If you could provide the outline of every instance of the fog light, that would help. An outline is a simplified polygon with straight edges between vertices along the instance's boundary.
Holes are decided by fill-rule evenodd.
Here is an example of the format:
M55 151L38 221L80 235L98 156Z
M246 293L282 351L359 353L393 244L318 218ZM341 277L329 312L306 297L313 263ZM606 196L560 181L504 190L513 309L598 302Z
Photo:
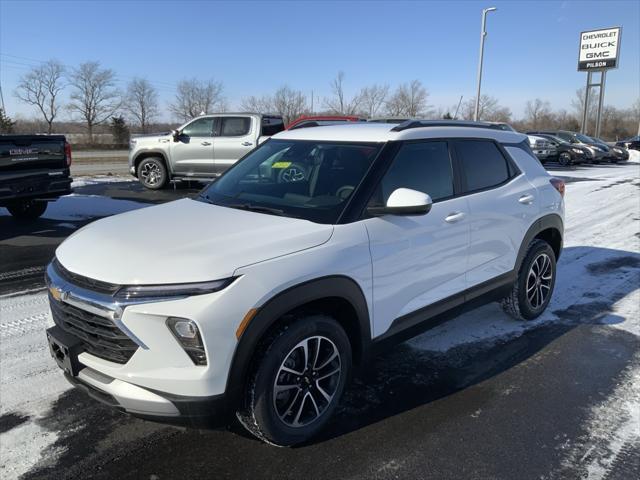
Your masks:
M207 365L207 359L200 333L196 323L190 320L182 318L171 317L167 319L167 324L171 332L194 363L196 365Z

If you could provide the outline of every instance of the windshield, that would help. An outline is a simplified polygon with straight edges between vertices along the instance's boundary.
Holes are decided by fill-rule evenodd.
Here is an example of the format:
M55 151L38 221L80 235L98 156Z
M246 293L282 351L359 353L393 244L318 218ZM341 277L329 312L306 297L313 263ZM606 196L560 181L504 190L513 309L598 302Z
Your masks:
M347 202L364 177L380 149L382 144L278 140L269 140L236 164L219 179L214 182L201 193L200 199L218 205L310 220L319 223L331 224L336 222Z
M593 139L585 135L579 134L575 134L575 138L579 140L580 142L589 144L598 143Z

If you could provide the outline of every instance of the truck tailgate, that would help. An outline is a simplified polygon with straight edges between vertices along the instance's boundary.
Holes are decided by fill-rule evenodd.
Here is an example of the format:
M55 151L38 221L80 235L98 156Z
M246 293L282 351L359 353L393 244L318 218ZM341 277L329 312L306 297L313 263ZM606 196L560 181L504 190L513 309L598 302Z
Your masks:
M0 174L8 174L22 172L26 173L32 170L67 169L67 162L65 152L65 140L64 136L27 135L23 136L3 135L0 139Z

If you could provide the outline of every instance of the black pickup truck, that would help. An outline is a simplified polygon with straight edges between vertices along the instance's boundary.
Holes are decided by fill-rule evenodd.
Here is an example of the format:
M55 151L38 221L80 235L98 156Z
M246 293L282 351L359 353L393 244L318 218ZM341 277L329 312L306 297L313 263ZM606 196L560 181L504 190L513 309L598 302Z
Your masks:
M0 135L0 207L6 207L15 218L34 219L42 215L46 211L48 201L54 200L63 195L71 193L71 179L70 175L71 149L64 136L60 135Z

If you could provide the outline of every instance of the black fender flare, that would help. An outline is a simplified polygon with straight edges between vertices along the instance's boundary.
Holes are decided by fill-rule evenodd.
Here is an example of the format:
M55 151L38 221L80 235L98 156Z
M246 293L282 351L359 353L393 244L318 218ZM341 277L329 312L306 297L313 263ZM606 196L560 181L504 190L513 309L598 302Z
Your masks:
M533 239L540 233L548 229L553 229L557 230L560 236L560 251L562 250L563 236L564 230L563 221L560 215L553 213L541 217L534 222L527 231L520 246L518 253L514 270L517 274L526 254L529 246Z
M369 352L371 343L371 334L370 319L366 299L360 286L351 278L344 276L329 276L308 281L291 287L276 295L261 306L240 337L238 344L235 350L228 376L226 390L233 404L238 405L246 383L254 354L264 336L275 323L287 313L297 308L318 300L337 297L348 302L356 312L357 338L350 337L353 343L357 341L353 351L359 351L359 358L366 358Z

